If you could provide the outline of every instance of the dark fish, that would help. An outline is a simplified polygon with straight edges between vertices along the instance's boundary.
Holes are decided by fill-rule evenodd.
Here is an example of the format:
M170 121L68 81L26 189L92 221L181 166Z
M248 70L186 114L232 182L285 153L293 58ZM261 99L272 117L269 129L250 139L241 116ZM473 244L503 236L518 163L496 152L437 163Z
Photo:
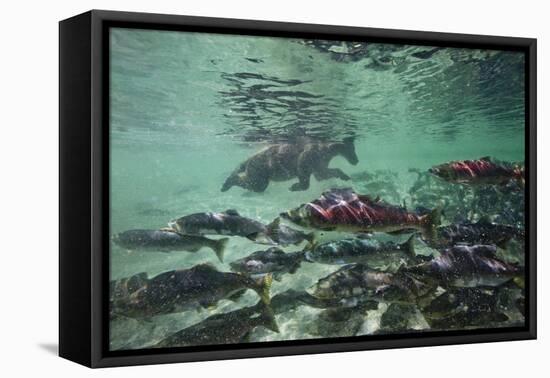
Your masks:
M372 269L362 264L356 264L342 267L337 271L319 280L311 289L313 296L324 300L339 300L365 297L371 300L386 302L413 303L422 297L432 292L436 288L426 284L415 278L406 274L393 273L388 273Z
M276 280L280 280L282 275L286 273L292 274L296 272L304 258L304 253L302 252L286 253L282 250L276 247L272 247L264 251L257 251L246 257L232 262L230 264L231 270L236 272L249 274L250 275L272 273Z
M153 346L153 348L180 347L202 345L221 345L248 342L250 333L257 327L261 326L278 333L279 331L277 324L272 312L264 305L259 312L257 306L248 307L230 312L211 316L201 322L181 330L169 336Z
M440 223L440 209L435 209L425 215L408 212L406 208L389 204L379 199L373 199L369 196L357 194L351 188L345 189L332 189L323 193L318 199L281 214L283 218L287 219L300 226L330 231L365 232L394 232L413 229L419 230L426 235L431 235L435 226Z
M353 298L352 300L332 299L322 299L314 296L303 290L289 289L276 295L271 298L270 307L275 314L287 313L301 306L305 306L320 309L345 308L358 307L365 309L374 309L378 307L378 302L375 302L366 298ZM260 302L255 306L262 306L264 305Z
M470 222L464 222L457 224L446 226L438 227L435 231L433 239L426 240L428 244L435 248L449 247L458 244L468 244L472 245L479 244L489 245L494 244L506 250L508 242L512 239L524 240L525 236L524 230L512 225L499 224L491 222L486 218L481 218L478 222L474 223Z
M169 271L148 279L145 273L111 282L111 315L120 315L138 318L145 318L157 315L179 312L199 306L206 307L212 306L222 299L229 299L236 300L248 289L255 290L266 305L270 302L269 293L273 276L268 274L257 280L240 274L221 272L209 264L201 264L189 269Z
M523 185L525 180L524 177L525 172L523 167L518 164L503 162L499 162L495 161L489 157L484 157L477 160L470 160L454 161L435 166L429 169L429 172L439 177L444 180L455 183L476 184L493 184L504 185L515 180Z
M503 322L509 318L498 309L498 301L495 288L467 288L453 288L447 291L436 298L427 306L421 309L423 316L432 328L462 328L470 326L484 326L492 322Z
M496 246L490 245L476 245L472 246L462 245L457 245L453 247L445 250L440 255L430 261L415 266L402 268L403 271L434 279L443 287L465 287L488 286L498 286L513 279L520 280L523 273L523 268L517 265L509 264L496 258Z
M501 312L483 312L479 313L465 312L460 312L446 318L427 320L431 328L436 329L464 329L468 327L478 327L480 326L487 327L493 323L502 323L510 320L508 316Z
M377 265L384 264L390 261L409 261L415 257L414 246L414 234L405 243L399 244L390 241L386 242L381 242L373 239L351 238L329 242L314 246L311 250L305 252L305 257L307 261L327 264L339 264L362 263L372 266Z
M194 253L205 247L212 249L220 261L223 262L224 252L229 238L224 238L216 240L209 239L201 236L187 235L182 235L172 230L147 230L137 229L135 230L130 230L117 234L112 237L113 242L123 248L130 250L155 251L162 252L181 251L185 251Z
M192 214L170 221L169 226L177 232L181 234L194 235L219 235L238 236L245 237L255 242L263 244L277 244L271 237L273 232L278 226L278 222L266 226L261 222L241 216L236 210L231 209L223 212L216 213L210 212Z

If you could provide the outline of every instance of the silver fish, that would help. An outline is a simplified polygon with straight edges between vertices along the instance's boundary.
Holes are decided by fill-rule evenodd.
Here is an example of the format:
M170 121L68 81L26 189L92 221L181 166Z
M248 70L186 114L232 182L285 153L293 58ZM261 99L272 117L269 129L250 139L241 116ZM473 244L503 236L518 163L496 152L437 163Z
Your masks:
M409 261L415 258L414 243L414 234L405 243L399 244L390 241L386 242L381 242L373 239L355 238L349 238L325 243L315 246L310 250L305 252L305 258L307 261L326 264L341 264L364 263L370 266L383 265L389 261Z
M273 230L278 226L278 222L275 224L265 225L258 221L241 216L236 210L231 209L223 212L211 212L197 213L184 216L169 222L169 227L180 234L193 235L215 235L238 236L244 237L261 244L277 244L271 237Z
M200 264L189 269L168 271L150 278L144 273L116 281L111 282L111 289L110 308L112 316L120 315L137 318L147 318L152 316L179 312L199 306L206 307L212 306L222 299L238 299L248 288L256 291L264 303L269 304L270 300L269 293L272 281L272 276L268 274L257 280L251 278L247 276L235 273L221 272L209 264Z
M223 262L224 252L229 238L224 238L217 240L210 239L196 235L182 235L171 230L151 230L137 229L122 232L117 234L112 237L113 242L123 248L129 250L154 251L162 252L181 251L185 251L195 253L204 247L209 248L213 251L221 262Z
M232 262L230 264L232 271L249 274L258 274L273 273L275 279L279 281L284 273L290 273L292 274L296 272L304 258L304 253L302 252L286 253L282 250L276 247L272 247L263 251L257 251L246 257Z

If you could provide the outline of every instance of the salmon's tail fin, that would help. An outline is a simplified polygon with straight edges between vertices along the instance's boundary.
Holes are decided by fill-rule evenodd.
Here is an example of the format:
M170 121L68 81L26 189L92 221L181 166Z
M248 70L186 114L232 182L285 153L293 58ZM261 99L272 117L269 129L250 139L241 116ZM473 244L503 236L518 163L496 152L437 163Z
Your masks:
M435 230L441 223L441 215L442 211L440 207L437 207L431 211L427 214L421 217L421 221L422 227L421 231L422 235L425 240L433 240L435 237Z
M311 232L305 235L305 239L307 240L309 246L313 247L315 245L316 241L316 237L315 232Z
M525 289L525 280L523 276L515 276L512 281L518 287L522 289Z
M415 234L411 235L407 241L400 245L401 250L405 251L404 252L412 257L415 257L416 255L415 250L415 246L414 242L415 238Z
M267 306L269 306L271 301L270 294L270 290L272 285L273 279L273 275L270 273L264 275L259 279L254 281L254 285L252 288L257 292L260 297L261 301Z
M260 325L261 325L270 330L276 333L280 333L279 327L276 320L275 315L271 307L262 302L261 305L261 313L259 319Z
M220 262L223 264L225 251L229 240L229 238L222 238L220 239L215 241L214 246L213 244L212 248Z
M304 246L303 251L310 251L314 250L317 245L319 244L318 240L316 240L316 236L314 232L310 232L312 233L307 234L306 241L307 239L307 244Z

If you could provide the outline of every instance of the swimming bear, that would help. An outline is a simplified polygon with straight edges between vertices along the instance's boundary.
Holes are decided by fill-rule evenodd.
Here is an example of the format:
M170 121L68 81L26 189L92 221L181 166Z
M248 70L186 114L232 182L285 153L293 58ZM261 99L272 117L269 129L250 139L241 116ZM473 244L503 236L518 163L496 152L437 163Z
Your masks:
M221 189L222 193L228 190L233 186L239 186L250 191L259 192L265 191L270 181L285 181L297 177L300 181L290 186L290 191L303 191L309 188L311 173L318 180L324 180L332 178L338 178L342 180L350 180L350 177L338 168L328 168L331 159L338 155L345 158L350 164L355 165L359 162L355 151L354 138L345 138L342 142L314 142L310 141L292 144L288 143L272 145L260 151L242 163L226 180Z

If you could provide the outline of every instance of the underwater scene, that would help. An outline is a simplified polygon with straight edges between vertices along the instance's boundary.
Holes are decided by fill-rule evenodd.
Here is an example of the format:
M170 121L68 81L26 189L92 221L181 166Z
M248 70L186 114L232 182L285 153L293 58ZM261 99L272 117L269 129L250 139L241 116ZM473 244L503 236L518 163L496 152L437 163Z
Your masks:
M110 28L110 241L109 350L164 348L460 330L489 329L524 326L525 184L525 61L521 52L350 41L300 39L189 32Z

